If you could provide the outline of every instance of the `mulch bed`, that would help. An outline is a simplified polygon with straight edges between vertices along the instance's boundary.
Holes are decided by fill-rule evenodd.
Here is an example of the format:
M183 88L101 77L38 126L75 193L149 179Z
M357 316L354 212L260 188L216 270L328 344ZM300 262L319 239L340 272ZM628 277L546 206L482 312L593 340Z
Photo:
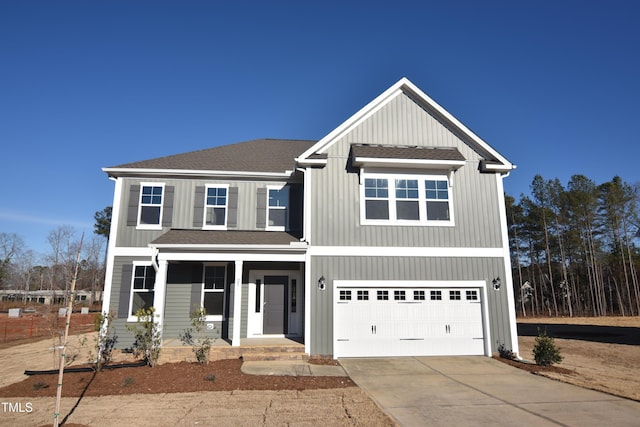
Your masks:
M97 372L65 373L63 378L62 395L68 397L116 395L125 395L141 393L173 393L203 391L264 390L298 390L355 387L353 381L347 377L276 376L245 375L240 369L243 363L241 359L213 361L206 365L188 362L170 363L159 365L152 368L147 366L122 368ZM22 381L0 389L0 397L55 397L58 375L53 373L44 375L33 375Z
M531 363L522 362L522 361L504 358L494 355L492 358L509 365L529 372L534 374L545 373L557 373L561 374L570 375L575 374L575 371L568 369L556 366L543 366Z

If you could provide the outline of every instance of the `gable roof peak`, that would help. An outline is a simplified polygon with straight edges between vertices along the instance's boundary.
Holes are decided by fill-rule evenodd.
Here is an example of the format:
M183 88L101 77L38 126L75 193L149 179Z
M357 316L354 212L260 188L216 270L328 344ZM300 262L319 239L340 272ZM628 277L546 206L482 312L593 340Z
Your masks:
M313 154L324 153L337 140L355 128L398 96L404 93L409 96L417 103L437 115L439 119L465 136L466 140L474 145L485 154L487 162L483 163L486 171L503 172L508 172L517 167L452 115L415 85L406 76L402 78L328 134L306 151L297 159L299 163L305 163Z

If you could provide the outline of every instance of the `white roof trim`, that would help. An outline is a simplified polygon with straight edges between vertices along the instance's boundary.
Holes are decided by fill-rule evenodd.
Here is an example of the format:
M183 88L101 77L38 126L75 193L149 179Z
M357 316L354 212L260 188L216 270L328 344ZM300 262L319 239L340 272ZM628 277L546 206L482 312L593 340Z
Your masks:
M153 176L164 177L174 175L197 177L206 177L210 176L227 177L264 177L287 178L293 174L293 170L289 170L282 172L266 172L244 171L230 171L208 170L172 169L159 169L137 168L101 168L104 172L111 176Z
M397 96L405 92L409 92L421 100L440 115L453 126L458 129L473 141L481 148L497 159L502 165L496 165L487 169L496 170L513 170L515 166L483 140L412 83L405 76L392 86L336 128L306 151L299 157L299 161L303 163L307 161L309 156L315 153L324 153L334 142L357 126L387 104Z

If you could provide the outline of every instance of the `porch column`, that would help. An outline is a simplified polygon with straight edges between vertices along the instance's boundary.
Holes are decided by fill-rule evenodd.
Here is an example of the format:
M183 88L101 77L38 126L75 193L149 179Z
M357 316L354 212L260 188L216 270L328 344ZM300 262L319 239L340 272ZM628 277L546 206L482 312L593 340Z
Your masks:
M235 260L235 278L234 282L233 305L233 325L232 346L240 346L241 312L242 284L243 260Z
M168 262L167 260L158 260L158 268L156 275L154 289L154 297L153 306L155 309L156 318L161 336L162 336L164 319L165 298L166 294L166 286Z

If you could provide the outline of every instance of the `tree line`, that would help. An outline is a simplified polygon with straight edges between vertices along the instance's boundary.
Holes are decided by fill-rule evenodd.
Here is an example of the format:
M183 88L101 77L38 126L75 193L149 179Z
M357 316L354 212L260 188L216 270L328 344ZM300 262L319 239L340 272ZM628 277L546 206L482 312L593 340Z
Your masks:
M62 225L49 232L46 238L49 245L49 252L39 255L27 247L22 237L16 233L0 232L0 290L16 291L17 295L26 295L26 291L45 290L58 292L67 300L70 284L73 277L78 251L82 252L76 289L90 291L91 299L89 303L97 301L98 292L104 289L106 243L108 239L111 220L111 206L95 213L94 235L90 238L85 238L80 249L80 236L76 229L67 225Z
M518 201L512 196L505 197L517 311L522 315L577 316L597 316L614 315L631 316L640 314L640 286L638 276L640 253L635 244L640 236L638 214L639 186L626 183L618 176L600 185L583 175L573 175L565 187L558 179L546 179L536 174L531 185L531 196L521 195Z

